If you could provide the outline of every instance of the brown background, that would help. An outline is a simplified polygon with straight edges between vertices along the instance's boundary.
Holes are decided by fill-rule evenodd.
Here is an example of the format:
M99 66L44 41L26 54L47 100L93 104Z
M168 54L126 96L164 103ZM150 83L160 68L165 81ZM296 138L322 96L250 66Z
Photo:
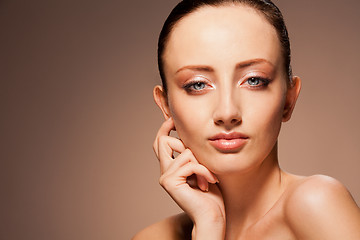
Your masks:
M162 121L162 117L152 100L152 87L159 82L156 64L156 41L163 21L176 1L162 0L143 1L93 0L35 0L31 1L11 0L1 0L0 5L0 209L0 239L8 240L27 239L68 239L128 239L138 230L179 210L158 184L158 164L151 147L154 136ZM335 1L323 0L277 0L278 4L283 11L287 22L292 42L294 73L303 78L303 89L292 120L284 125L280 138L280 161L285 170L299 174L308 175L319 173L333 176L343 182L360 204L359 174L360 164L360 107L360 66L359 62L360 50L359 16L360 0Z

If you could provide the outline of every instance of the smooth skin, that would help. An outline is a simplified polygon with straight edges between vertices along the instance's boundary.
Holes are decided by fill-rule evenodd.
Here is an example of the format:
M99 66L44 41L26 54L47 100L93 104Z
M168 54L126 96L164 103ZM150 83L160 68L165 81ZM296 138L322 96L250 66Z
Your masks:
M178 22L172 32L165 51L165 71L168 87L167 93L160 85L154 88L154 97L166 120L159 130L153 146L160 163L161 176L159 181L161 185L184 211L184 213L164 220L149 227L138 233L133 239L198 239L202 240L241 239L296 239L317 240L360 239L360 210L345 187L335 179L320 175L305 177L288 174L279 168L277 152L277 140L282 123L289 120L301 88L301 79L293 76L291 84L287 83L280 44L275 30L260 13L246 6L236 4L213 7L203 7L188 15ZM244 146L228 151L214 147L209 139L217 133L239 132L247 136ZM179 139L169 136L171 131L177 131ZM177 157L173 157L174 152L180 153Z

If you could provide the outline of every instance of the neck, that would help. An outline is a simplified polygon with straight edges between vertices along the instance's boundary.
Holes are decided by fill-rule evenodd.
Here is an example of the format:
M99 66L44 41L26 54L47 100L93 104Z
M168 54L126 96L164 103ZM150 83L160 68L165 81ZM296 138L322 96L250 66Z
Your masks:
M279 167L277 155L277 146L275 146L273 150L260 166L241 174L224 175L218 176L220 182L219 186L224 200L226 215L226 232L228 236L235 236L240 234L250 226L254 224L258 221L269 211L279 198L283 191L282 178L282 172Z

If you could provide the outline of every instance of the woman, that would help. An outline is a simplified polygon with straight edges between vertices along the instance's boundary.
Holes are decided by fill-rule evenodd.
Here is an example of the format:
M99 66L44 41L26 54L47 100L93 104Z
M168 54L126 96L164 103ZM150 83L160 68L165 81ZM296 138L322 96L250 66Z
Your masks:
M277 153L277 140L282 122L289 120L301 87L301 79L292 75L290 64L290 45L282 15L276 6L269 0L185 0L178 4L167 19L160 35L158 52L159 68L163 84L154 88L154 97L166 120L161 127L154 143L154 150L160 162L161 174L160 183L179 206L184 210L183 214L166 219L147 228L136 235L134 239L301 239L360 239L360 210L344 186L334 179L324 176L301 177L280 170ZM171 130L178 132L179 139L169 136ZM173 152L179 152L175 158Z

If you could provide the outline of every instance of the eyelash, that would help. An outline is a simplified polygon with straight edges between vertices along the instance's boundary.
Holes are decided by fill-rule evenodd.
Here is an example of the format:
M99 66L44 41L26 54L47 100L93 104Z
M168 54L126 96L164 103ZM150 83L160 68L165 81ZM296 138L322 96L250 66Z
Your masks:
M243 85L244 83L248 83L246 86L249 88L254 89L265 88L270 82L270 80L265 78L259 77L250 77L247 79L242 83L239 85ZM199 93L205 89L205 88L210 85L207 82L203 81L193 81L186 84L182 87L186 92L191 93ZM259 83L258 85L250 85L248 82L252 80L256 80L260 82ZM205 86L201 89L195 89L195 87L193 87L197 84L202 84Z
M255 89L258 88L263 88L267 86L270 82L270 80L265 78L257 77L249 77L249 78L244 81L244 82L239 85L241 85L245 83L248 83L247 86L249 88ZM256 80L260 82L258 85L251 85L247 82L251 81L252 80Z
M182 88L189 93L198 93L202 91L208 86L210 85L207 82L203 81L192 81L194 82L190 82L184 85ZM195 89L195 87L193 87L197 84L202 84L205 86L201 89Z

